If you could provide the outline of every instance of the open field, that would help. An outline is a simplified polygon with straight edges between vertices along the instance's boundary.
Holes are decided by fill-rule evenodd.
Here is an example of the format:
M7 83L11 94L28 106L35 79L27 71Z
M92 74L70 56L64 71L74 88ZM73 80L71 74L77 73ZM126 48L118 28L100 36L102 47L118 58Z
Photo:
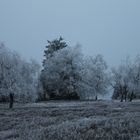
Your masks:
M0 140L140 140L140 101L129 103L122 103L114 101L105 101L91 102L93 101L87 102L65 102L59 101L55 102L50 102L29 104L15 104L12 110L8 109L8 104L0 104Z

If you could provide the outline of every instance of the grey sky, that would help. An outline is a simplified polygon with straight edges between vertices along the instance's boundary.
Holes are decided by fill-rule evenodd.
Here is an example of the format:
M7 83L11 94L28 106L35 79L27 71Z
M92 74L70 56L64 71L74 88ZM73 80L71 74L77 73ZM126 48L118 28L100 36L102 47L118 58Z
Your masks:
M92 55L99 54L97 53L103 54L106 60L110 65L119 64L121 60L126 56L129 55L133 56L140 53L140 0L0 0L0 41L5 42L6 46L14 50L17 50L24 58L25 56L28 60L30 57L34 58L40 62L42 61L43 51L47 41L58 37L61 35L68 41L70 45L74 45L79 42L83 47L84 54Z

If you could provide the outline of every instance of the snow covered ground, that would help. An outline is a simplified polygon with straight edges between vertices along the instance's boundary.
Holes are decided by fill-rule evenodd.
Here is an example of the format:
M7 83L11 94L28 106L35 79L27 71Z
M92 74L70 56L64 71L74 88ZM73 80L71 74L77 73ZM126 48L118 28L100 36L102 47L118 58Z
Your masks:
M96 101L98 102L90 101L82 101L84 102L76 101L48 101L50 102L45 102L29 104L15 104L12 110L8 109L8 104L0 104L0 140L94 140L140 140L140 101L129 103L121 103L117 101Z

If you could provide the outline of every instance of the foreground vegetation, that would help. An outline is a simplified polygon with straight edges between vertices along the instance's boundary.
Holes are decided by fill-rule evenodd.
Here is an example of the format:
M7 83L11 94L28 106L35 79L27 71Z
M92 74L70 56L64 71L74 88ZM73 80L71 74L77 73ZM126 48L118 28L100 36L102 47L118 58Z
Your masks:
M55 102L50 102L39 103L29 104L16 104L12 110L8 109L8 104L0 104L0 139L3 140L92 140L90 139L99 140L140 140L140 102L138 101L130 103L131 102L125 103L121 103L116 101L112 101L82 102L77 101L65 102L59 101Z

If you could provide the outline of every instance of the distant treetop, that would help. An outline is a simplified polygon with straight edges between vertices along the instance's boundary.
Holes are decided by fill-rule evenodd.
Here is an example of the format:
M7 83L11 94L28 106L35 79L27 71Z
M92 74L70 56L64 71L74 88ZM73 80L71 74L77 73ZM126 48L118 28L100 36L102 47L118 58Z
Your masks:
M64 48L68 46L67 45L63 38L62 39L61 35L59 39L55 39L51 41L48 40L47 43L48 41L48 45L46 46L47 50L43 51L45 52L45 56L52 55L54 52Z

